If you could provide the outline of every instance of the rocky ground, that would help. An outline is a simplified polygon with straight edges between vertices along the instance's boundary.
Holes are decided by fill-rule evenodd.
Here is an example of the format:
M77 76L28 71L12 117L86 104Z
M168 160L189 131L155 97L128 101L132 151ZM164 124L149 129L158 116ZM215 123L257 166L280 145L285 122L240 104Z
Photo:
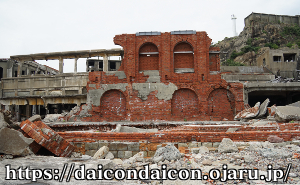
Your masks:
M300 141L296 140L291 142L272 143L268 142L233 142L227 138L223 140L218 148L208 148L204 146L197 148L192 148L189 154L180 153L173 145L168 145L157 150L154 158L143 158L143 151L128 159L116 159L109 153L108 148L103 147L92 157L75 153L69 158L46 156L37 156L33 155L25 157L14 158L8 155L2 155L0 165L0 184L72 184L76 183L87 184L113 184L300 184L300 165L299 160L300 146ZM217 169L224 170L224 165L227 165L227 169L255 169L259 170L259 176L264 175L268 177L269 170L268 165L272 164L272 169L276 169L283 170L283 174L277 173L277 177L284 176L288 169L288 165L291 164L291 166L286 183L281 178L276 182L267 182L264 180L249 180L246 174L242 180L228 180L224 183L219 180L189 180L131 180L99 180L91 181L83 180L77 181L74 177L74 172L70 178L70 182L66 182L67 174L60 183L60 174L65 164L68 164L67 169L68 173L72 163L75 164L74 169L80 169L80 165L84 164L86 169L97 169L98 164L102 164L104 169L132 169L143 170L145 165L149 165L149 170L158 169L162 170L164 165L169 169L185 169L189 170L194 169L201 169L203 175L208 175L212 169ZM30 169L59 169L58 178L53 180L45 180L39 179L34 183L29 180L5 180L6 174L5 165L11 164L11 169L16 169L21 166L25 167L30 165ZM174 177L177 178L176 174Z

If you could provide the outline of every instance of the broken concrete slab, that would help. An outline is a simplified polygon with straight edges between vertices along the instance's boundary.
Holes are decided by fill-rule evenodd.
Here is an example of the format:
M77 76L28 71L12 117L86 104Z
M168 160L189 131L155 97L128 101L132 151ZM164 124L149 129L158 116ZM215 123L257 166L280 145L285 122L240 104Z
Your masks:
M264 116L265 116L266 112L267 114L267 109L270 102L271 101L267 98L260 106L259 109L259 113L256 117L256 118L260 118Z
M290 106L299 107L300 109L300 101L296 101L298 102L295 102L291 104L287 105Z
M27 153L31 153L25 150L28 150L28 147L34 140L30 138L26 138L21 132L5 127L0 130L0 153L2 153L14 155L21 155Z
M154 132L158 132L158 129L143 129L134 127L122 126L119 124L117 125L115 130L112 131L117 132L133 133L135 132L138 133L145 133Z
M35 140L38 144L42 146L54 154L61 157L69 157L75 148L75 146L67 141L49 127L41 121L31 122L28 120L25 121L23 121L20 125L21 129L30 137Z
M238 120L245 119L255 118L259 113L260 102L257 102L254 107L247 109L244 110L238 113L234 118L234 120Z
M109 150L110 149L106 146L101 147L95 154L94 153L93 159L104 159L107 154L108 154Z
M289 106L278 106L276 107L275 118L277 122L286 122L300 120L300 109L299 107Z
M60 116L61 117L63 116L61 114L47 114L43 120L43 122L56 122Z
M31 117L28 119L28 120L32 122L37 121L41 121L42 120L40 115L35 115Z

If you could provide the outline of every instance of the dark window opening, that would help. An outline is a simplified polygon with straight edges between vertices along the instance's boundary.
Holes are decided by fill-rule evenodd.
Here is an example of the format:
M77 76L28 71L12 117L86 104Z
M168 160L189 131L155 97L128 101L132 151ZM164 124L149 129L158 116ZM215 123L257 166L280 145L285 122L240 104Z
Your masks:
M109 63L110 71L116 71L116 62L111 62Z
M88 66L89 68L93 68L94 66L94 61L88 61Z
M25 75L25 71L22 70L22 75Z
M99 61L99 71L103 71L103 61Z
M35 71L31 71L31 74L34 75L35 73Z
M0 81L3 77L3 69L4 68L0 67Z
M266 66L266 61L264 57L263 62L263 66Z
M283 54L284 60L284 62L294 62L296 57L296 54Z
M281 56L273 56L273 61L276 62L281 62Z
M14 76L17 77L17 71L15 71Z

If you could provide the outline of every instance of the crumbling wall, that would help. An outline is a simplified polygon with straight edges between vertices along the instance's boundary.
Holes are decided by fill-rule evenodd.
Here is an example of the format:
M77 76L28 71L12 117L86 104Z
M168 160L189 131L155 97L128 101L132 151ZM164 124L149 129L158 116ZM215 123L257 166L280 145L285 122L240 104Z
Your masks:
M148 35L138 36L134 34L115 35L114 42L120 45L124 48L124 57L119 71L115 72L90 72L87 87L87 94L88 114L91 116L81 119L84 121L118 121L129 120L127 121L168 120L180 121L187 120L223 120L224 118L232 120L236 111L241 111L243 108L243 85L239 83L228 83L220 77L219 48L210 47L211 40L205 32L197 32L194 34L180 34L162 33L159 35ZM215 113L211 114L211 94L215 89L218 93L212 96L217 96L218 100L213 102L213 106L218 107ZM174 70L179 67L180 71ZM216 72L211 74L210 71Z

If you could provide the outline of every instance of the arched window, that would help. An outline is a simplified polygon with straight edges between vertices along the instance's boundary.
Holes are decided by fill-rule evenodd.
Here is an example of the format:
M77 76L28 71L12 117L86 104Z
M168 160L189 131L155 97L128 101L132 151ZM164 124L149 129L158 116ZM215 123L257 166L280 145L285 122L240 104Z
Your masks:
M194 72L194 53L193 48L189 43L185 42L179 42L174 48L174 52L173 50L174 56L174 71L175 73L179 73Z
M152 70L159 70L159 54L158 49L156 45L152 43L145 43L139 50L139 71Z

